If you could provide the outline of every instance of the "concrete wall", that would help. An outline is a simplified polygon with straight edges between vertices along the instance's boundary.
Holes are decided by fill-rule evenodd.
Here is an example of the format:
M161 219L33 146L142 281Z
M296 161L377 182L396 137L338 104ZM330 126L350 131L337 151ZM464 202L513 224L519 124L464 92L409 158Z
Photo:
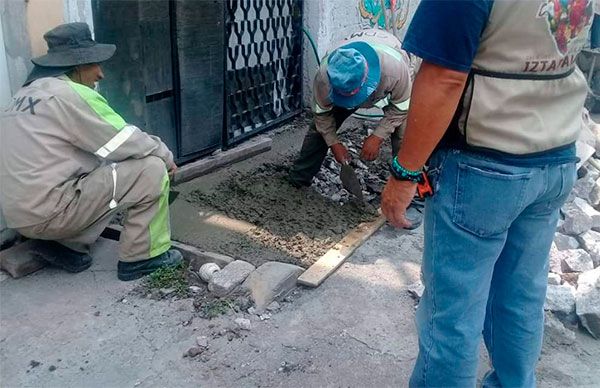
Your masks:
M390 23L390 13L389 8L390 0L385 0L387 7L385 19L381 13L381 0L305 0L304 5L304 26L313 38L318 48L319 58L323 57L331 45L354 32L364 28L376 27L383 28L385 21L388 31L392 31ZM317 67L317 62L308 38L305 35L304 44L304 101L306 106L310 106L312 99L312 83ZM396 13L397 35L402 41L411 18L420 0L397 0Z

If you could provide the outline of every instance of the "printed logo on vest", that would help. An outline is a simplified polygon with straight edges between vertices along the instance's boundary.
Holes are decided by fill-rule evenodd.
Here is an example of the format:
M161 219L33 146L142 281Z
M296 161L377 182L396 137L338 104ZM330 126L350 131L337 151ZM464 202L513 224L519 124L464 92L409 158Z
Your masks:
M593 15L593 0L548 0L540 6L537 17L540 18L546 18L550 32L553 37L557 48L560 54L563 55L569 54L570 43L577 39L590 23Z

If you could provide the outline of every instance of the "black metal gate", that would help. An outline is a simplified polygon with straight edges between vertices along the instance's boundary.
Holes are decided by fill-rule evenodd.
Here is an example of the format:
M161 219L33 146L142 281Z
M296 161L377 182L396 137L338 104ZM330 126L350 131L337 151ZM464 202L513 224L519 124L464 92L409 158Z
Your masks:
M105 64L107 78L101 84L101 90L127 121L161 137L174 152L178 162L184 162L206 154L223 146L230 146L292 117L301 111L302 89L301 48L302 0L92 0L96 38L100 41L116 43L118 47L115 57Z
M302 0L226 0L225 28L227 51L226 59L227 67L225 82L225 123L224 140L226 145L231 145L241 141L248 137L272 127L298 114L302 108Z

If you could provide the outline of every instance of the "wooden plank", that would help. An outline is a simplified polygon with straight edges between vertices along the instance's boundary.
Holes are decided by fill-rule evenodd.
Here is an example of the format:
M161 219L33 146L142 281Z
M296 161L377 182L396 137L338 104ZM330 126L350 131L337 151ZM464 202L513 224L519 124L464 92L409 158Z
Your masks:
M361 224L354 229L332 248L321 257L298 278L298 284L310 287L317 287L328 277L340 267L346 259L384 224L386 220L381 214L378 218L370 222Z
M261 137L253 139L233 148L188 164L181 167L176 171L173 181L173 185L179 184L209 173L218 169L270 150L272 145L272 140L267 137Z

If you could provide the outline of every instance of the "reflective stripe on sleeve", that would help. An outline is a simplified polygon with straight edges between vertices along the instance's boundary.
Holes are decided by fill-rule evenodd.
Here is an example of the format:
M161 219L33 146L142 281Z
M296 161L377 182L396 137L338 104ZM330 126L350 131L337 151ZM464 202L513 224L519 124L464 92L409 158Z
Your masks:
M112 138L95 152L96 155L102 158L105 158L113 152L132 136L136 129L136 127L131 125L127 125L122 129Z

